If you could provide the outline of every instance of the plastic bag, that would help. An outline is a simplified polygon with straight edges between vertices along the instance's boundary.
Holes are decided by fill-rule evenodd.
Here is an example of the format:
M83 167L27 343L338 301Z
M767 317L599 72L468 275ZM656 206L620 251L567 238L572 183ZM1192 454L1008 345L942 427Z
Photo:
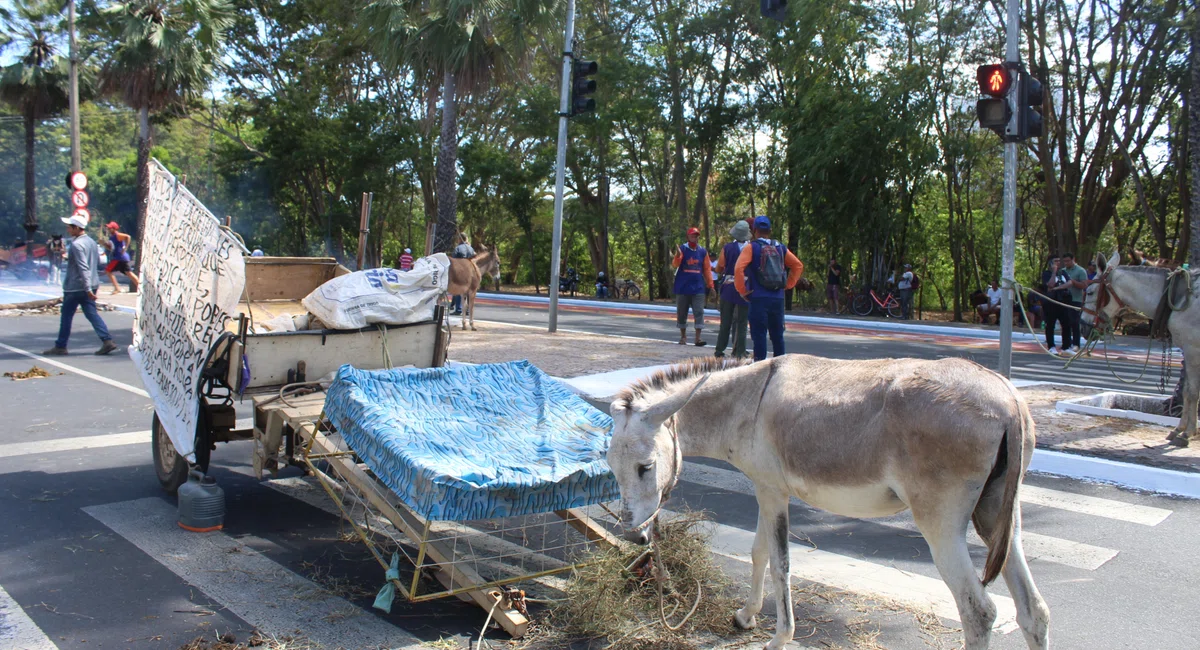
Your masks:
M325 282L302 300L305 308L331 329L359 329L372 324L404 324L430 320L439 298L448 288L449 257L441 253L416 260L411 271L383 268L352 272Z

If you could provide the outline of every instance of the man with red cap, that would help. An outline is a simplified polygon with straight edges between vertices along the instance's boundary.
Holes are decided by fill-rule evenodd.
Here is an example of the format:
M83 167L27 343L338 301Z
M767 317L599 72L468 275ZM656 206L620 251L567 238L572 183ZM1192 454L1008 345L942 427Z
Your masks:
M138 292L139 280L130 267L130 257L128 251L128 246L131 242L131 236L120 232L120 225L114 221L108 223L106 227L109 233L109 240L103 244L109 253L109 261L105 271L113 286L113 294L120 293L120 287L115 277L116 271L125 274L131 282L130 293Z
M679 246L672 261L672 267L676 269L674 287L677 303L677 323L680 330L679 345L686 345L687 317L689 307L694 317L695 329L695 346L702 346L707 343L700 338L704 320L704 308L706 296L713 289L712 266L708 251L698 245L699 229L692 226L687 232L687 242Z

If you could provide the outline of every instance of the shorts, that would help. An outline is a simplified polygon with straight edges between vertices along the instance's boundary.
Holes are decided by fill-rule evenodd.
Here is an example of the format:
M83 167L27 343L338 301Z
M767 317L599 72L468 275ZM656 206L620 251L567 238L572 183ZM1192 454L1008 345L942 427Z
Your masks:
M111 260L106 267L106 273L112 274L110 273L119 272L128 275L131 271L128 261L120 260Z
M839 297L839 293L841 288L841 284L827 284L826 289L826 296L828 300L833 300Z

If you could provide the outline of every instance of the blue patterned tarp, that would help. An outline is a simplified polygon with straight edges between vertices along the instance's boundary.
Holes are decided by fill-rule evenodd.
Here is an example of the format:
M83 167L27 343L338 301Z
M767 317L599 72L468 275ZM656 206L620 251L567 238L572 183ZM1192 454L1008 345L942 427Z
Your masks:
M427 519L462 521L540 513L618 499L618 486L604 458L611 436L611 419L528 362L443 368L366 371L343 365L328 391L324 411L345 440L371 470L413 510Z

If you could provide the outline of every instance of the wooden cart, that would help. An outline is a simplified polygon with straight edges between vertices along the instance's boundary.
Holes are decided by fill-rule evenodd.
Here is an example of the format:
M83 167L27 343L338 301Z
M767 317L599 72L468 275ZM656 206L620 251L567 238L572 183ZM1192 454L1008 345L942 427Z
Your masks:
M263 322L282 316L306 314L300 300L328 280L349 272L332 258L245 257L246 288L238 315L230 323L229 330L211 346L200 381L200 408L195 437L195 466L207 473L211 452L219 442L255 439L255 427L238 427L234 401L266 395L277 396L285 386L315 381L330 374L346 363L366 370L410 365L419 368L440 366L445 362L448 337L443 306L437 307L431 320L405 325L372 326L358 330L315 329L271 332L259 331ZM152 421L152 445L156 476L166 491L173 493L187 480L189 462L177 452L155 415ZM288 450L295 448L294 430L281 432Z

